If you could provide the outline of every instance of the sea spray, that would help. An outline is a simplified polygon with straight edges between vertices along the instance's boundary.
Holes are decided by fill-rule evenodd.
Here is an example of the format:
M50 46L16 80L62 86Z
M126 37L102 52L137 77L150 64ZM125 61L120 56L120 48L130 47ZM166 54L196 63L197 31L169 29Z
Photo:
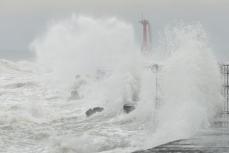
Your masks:
M168 30L167 30L165 38L169 38L165 44L169 45L167 48L171 55L161 66L161 77L160 82L162 94L161 97L161 104L156 117L158 122L156 126L157 128L155 132L149 141L149 145L163 143L178 139L187 138L193 135L201 129L209 127L210 123L212 122L214 117L222 107L222 101L220 93L221 84L220 79L220 73L219 66L209 46L206 33L200 24L188 25L181 24Z
M74 137L70 144L77 143L77 148L67 145L70 148L84 152L89 147L91 152L102 151L104 148L112 150L115 146L124 148L133 147L150 147L173 140L189 137L196 133L200 128L207 127L217 111L220 107L220 77L218 65L212 53L207 40L207 36L201 25L197 24L191 25L178 25L167 30L164 37L164 43L158 47L157 52L161 52L159 58L155 57L151 59L142 56L134 40L134 31L132 25L116 18L110 18L104 19L73 15L72 17L63 21L59 21L50 26L45 34L34 42L32 46L36 53L38 63L52 70L49 80L56 80L58 89L58 84L64 84L66 89L74 85L76 76L80 76L84 83L81 87L77 87L80 98L71 102L63 101L63 103L75 103L84 111L92 107L98 106L106 108L102 114L104 118L100 118L99 123L97 118L85 119L86 124L93 125L97 125L93 132L85 130L84 132L95 142L85 147L80 144L82 136L75 137L70 135L66 137ZM158 81L160 86L160 108L155 108L155 74L148 68L155 63L159 64L160 69ZM124 103L131 103L136 106L136 110L127 115L122 109ZM124 122L113 122L119 115ZM114 138L107 128L117 132ZM120 145L123 141L121 140L125 140L125 146ZM111 124L106 118L110 116ZM57 150L62 148L56 147ZM103 136L101 140L101 132ZM164 53L164 58L161 57Z
M139 83L134 83L138 81L139 70L141 66L139 58L139 51L134 38L134 31L132 25L116 18L93 18L85 16L79 16L73 15L72 17L63 21L58 21L51 25L44 34L32 43L32 48L36 54L38 63L52 70L50 77L51 82L54 81L58 87L63 86L64 83L65 88L73 85L75 81L75 76L79 76L85 82L84 87L78 89L81 97L84 97L84 101L86 101L88 108L100 105L107 108L105 110L120 112L122 111L122 105L126 102L131 102L131 95L138 90L132 88ZM131 81L135 84L136 85L131 85ZM99 77L103 79L95 79ZM101 74L104 76L99 76Z
M55 75L54 77L58 79L62 82L72 81L77 74L84 75L94 75L98 69L111 69L112 71L116 69L123 69L123 65L129 65L129 59L133 58L137 53L137 48L135 44L134 37L134 31L132 25L129 24L114 17L105 19L99 18L95 19L90 17L84 16L78 16L74 15L70 18L62 21L57 21L52 24L43 35L34 41L31 45L36 54L37 62L46 66L52 69Z

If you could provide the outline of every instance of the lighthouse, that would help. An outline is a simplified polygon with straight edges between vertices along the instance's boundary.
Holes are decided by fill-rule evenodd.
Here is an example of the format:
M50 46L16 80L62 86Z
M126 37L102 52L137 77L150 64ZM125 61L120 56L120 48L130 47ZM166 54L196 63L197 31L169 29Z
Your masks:
M150 52L152 48L152 44L151 29L150 22L148 20L144 19L143 19L139 21L140 23L141 25L142 23L143 29L142 34L143 34L142 38L142 42L141 49L142 53L145 54L150 53Z

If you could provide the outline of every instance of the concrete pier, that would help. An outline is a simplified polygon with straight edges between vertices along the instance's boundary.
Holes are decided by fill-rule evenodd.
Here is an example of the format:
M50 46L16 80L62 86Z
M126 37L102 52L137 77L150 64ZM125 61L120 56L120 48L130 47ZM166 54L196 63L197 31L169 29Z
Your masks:
M134 153L229 153L229 129L222 128L218 128L216 129L212 129L204 131L189 139L185 139L177 140L161 145L145 150L141 150L133 152Z

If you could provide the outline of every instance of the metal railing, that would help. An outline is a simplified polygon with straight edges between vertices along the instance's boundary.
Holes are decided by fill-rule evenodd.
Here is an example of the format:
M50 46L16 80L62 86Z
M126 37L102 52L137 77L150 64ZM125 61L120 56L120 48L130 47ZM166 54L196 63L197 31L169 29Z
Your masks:
M224 121L223 123L223 127L228 128L229 126L229 64L221 64L221 71L223 84L222 87L222 94L224 98L223 113L223 117Z

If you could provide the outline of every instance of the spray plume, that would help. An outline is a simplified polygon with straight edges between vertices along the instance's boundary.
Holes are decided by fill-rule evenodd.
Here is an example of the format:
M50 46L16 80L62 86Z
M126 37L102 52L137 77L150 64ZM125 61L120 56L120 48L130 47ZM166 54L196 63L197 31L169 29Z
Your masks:
M66 83L73 83L75 75L94 76L99 68L105 70L107 74L102 80L91 79L87 79L85 87L78 89L84 100L78 102L86 103L89 108L96 104L105 107L106 113L113 112L116 114L122 114L122 107L126 102L136 104L136 109L129 117L137 123L147 125L144 129L149 136L142 138L146 141L139 142L138 136L136 133L136 139L131 141L136 141L139 146L145 146L149 147L172 140L191 136L200 129L207 126L214 116L220 107L221 98L219 93L220 89L220 77L218 65L209 47L206 34L201 25L197 24L191 25L179 25L172 28L168 28L165 33L162 46L157 47L163 49L156 50L165 54L169 52L169 57L165 56L164 60L160 62L161 70L159 75L161 104L157 110L155 107L155 75L149 70L145 64L144 57L138 54L139 50L134 41L134 31L132 25L116 18L104 19L95 19L90 17L80 16L73 16L69 19L58 22L49 27L45 34L34 42L32 46L36 53L37 57L37 62L52 69L52 77ZM101 150L102 147L93 151ZM134 100L134 96L139 98Z

